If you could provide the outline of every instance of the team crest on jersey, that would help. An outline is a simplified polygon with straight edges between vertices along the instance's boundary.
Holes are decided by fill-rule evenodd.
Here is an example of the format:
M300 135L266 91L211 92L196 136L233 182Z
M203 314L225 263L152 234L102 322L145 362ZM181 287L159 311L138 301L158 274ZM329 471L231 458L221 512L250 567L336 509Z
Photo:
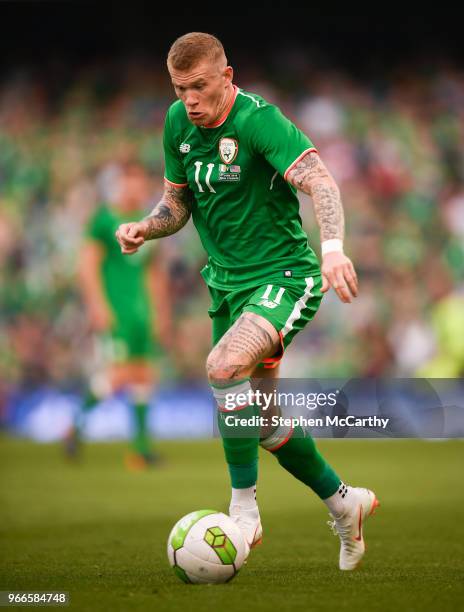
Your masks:
M225 164L231 164L235 159L238 153L238 143L235 139L229 138L221 138L219 142L219 150L220 156L222 160Z

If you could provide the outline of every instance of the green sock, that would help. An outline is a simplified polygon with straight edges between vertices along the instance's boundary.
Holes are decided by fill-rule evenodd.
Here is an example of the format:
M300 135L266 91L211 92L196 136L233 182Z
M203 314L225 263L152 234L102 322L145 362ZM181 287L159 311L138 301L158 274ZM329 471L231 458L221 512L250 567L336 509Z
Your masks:
M77 437L80 437L83 429L87 414L93 409L100 400L92 391L90 388L87 388L80 404L75 414L74 419L74 427Z
M95 406L100 400L93 392L89 387L86 391L82 401L81 408L83 412L88 412L95 407Z
M226 387L212 387L214 395L218 404L218 425L222 438L225 456L228 465L232 487L237 489L251 487L257 483L258 468L259 426L255 424L237 424L234 419L248 419L259 416L259 408L253 404L248 403L252 396L250 380L244 379ZM227 411L226 401L234 403L234 398L240 399L238 394L245 394L247 399L243 402L237 401L238 407Z
M149 436L147 419L148 415L148 405L145 403L134 403L133 407L134 421L134 430L132 444L135 451L140 454L146 455L150 453L150 436Z
M288 441L274 451L270 449L277 458L281 466L299 480L308 486L322 499L326 499L336 492L341 481L339 477L333 469L325 460L317 449L314 439L299 426L294 429Z

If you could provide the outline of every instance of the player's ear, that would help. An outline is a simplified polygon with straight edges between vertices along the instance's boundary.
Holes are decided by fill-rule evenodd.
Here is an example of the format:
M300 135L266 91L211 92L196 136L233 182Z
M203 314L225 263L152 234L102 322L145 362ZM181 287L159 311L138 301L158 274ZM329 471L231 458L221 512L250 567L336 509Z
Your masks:
M228 83L232 82L233 78L233 68L230 66L226 66L226 67L224 70L223 74L225 78Z

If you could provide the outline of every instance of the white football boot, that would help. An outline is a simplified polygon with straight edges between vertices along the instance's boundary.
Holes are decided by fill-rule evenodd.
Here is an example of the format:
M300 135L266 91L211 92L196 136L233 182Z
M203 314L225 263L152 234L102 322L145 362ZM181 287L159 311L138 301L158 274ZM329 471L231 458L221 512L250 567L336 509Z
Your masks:
M250 509L245 509L241 506L236 504L231 504L229 508L229 514L232 520L238 525L241 530L248 548L248 552L253 548L262 542L262 528L258 506Z
M342 515L336 518L331 514L329 514L334 521L328 521L328 525L332 528L334 534L339 536L341 543L339 561L339 568L342 570L352 570L356 568L363 556L366 548L363 536L363 523L369 516L373 514L379 503L374 493L369 489L354 487L350 487L350 493L346 502L350 499L348 507Z

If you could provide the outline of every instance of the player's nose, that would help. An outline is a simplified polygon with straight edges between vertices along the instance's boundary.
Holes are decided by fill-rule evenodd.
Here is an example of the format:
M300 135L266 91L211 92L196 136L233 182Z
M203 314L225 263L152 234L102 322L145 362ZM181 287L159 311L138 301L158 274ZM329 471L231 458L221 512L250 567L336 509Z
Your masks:
M193 92L191 93L187 93L185 99L185 106L186 104L188 110L194 110L198 103L198 99Z

